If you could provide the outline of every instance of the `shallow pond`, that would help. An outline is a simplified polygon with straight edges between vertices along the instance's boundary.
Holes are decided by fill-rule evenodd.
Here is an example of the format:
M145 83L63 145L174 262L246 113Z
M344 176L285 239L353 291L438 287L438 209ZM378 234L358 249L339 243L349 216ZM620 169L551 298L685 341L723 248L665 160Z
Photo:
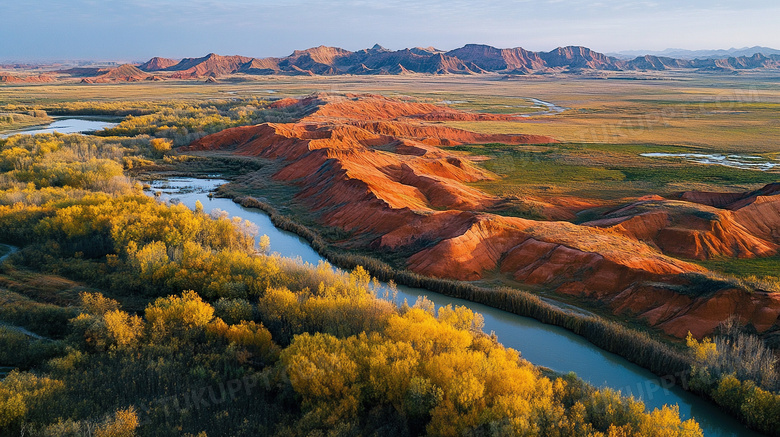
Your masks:
M540 106L546 106L548 110L544 111L536 112L522 115L522 117L528 117L538 115L550 115L559 114L565 111L567 109L548 102L533 98L528 99L535 105Z
M744 155L701 154L691 153L666 153L654 152L652 153L643 153L639 156L648 157L654 157L658 158L673 157L683 158L689 161L702 164L714 164L743 169L755 169L764 171L773 169L780 166L780 161L773 161L760 156Z

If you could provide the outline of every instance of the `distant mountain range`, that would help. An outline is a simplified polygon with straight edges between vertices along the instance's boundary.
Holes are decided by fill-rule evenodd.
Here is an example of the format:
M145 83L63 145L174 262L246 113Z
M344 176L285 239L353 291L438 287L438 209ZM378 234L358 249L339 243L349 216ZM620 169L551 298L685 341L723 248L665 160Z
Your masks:
M780 50L767 47L757 46L749 47L712 50L690 50L674 48L669 48L662 51L632 50L609 53L608 55L616 57L620 59L630 59L646 55L650 55L683 59L719 59L731 57L749 57L757 53L767 56L780 54Z
M430 47L419 47L394 51L378 45L354 52L335 47L322 46L295 51L289 56L278 58L256 58L241 56L223 56L212 53L203 57L178 60L156 57L139 65L126 64L118 66L68 68L47 73L46 80L78 80L87 83L127 82L174 79L207 79L212 82L219 78L232 75L362 75L422 73L429 74L472 74L495 73L516 75L560 73L579 74L604 71L646 71L687 70L701 72L725 72L730 73L747 70L769 70L780 71L780 51L758 47L725 51L731 53L765 50L778 53L753 53L746 55L691 59L687 56L699 52L690 52L685 56L662 56L651 54L625 59L606 55L581 46L561 47L548 52L535 52L519 48L501 49L486 45L469 44L461 48L445 51ZM22 76L0 73L0 82L40 82L40 77L28 73Z
M162 58L154 58L137 67L146 73L164 74L175 79L186 79L216 77L239 73L254 75L292 75L389 74L419 73L438 74L475 74L493 72L508 74L524 74L562 72L575 73L587 71L658 71L672 69L692 69L704 71L730 71L752 69L780 69L780 54L754 54L750 56L725 57L718 59L689 59L650 55L641 56L628 60L606 55L581 46L571 46L558 48L549 52L533 52L521 48L501 49L485 45L469 44L464 47L449 51L420 47L393 51L377 45L371 48L353 52L340 48L323 46L297 51L286 57L257 59L241 56L221 56L213 53L200 58L186 58L180 61Z

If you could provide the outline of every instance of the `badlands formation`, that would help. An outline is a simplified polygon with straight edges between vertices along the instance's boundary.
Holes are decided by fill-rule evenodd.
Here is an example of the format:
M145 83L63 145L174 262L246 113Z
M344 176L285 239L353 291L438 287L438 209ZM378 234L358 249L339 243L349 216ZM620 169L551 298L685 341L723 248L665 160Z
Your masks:
M268 123L229 129L205 137L182 149L190 151L230 153L278 161L281 169L272 176L277 181L299 187L295 200L306 206L322 225L340 228L350 234L350 239L334 243L346 249L358 247L405 254L405 267L420 274L470 281L497 274L528 284L536 284L559 293L581 296L605 304L613 313L634 315L674 336L683 337L690 330L696 337L711 333L720 321L735 313L762 333L775 329L780 313L780 295L757 290L751 293L723 281L708 279L705 268L688 261L724 257L759 257L775 254L780 246L780 185L770 185L754 192L735 194L692 192L679 193L672 198L649 195L607 213L596 220L578 225L566 221L522 219L489 212L500 210L502 199L473 188L469 183L499 177L484 170L463 154L447 149L458 144L499 143L517 145L557 142L547 136L479 134L443 126L436 121L514 119L506 115L468 113L438 106L369 95L316 95L301 99L282 99L272 105L293 110L302 116L294 123ZM546 203L552 212L574 205L584 208L573 199L547 200L529 199Z

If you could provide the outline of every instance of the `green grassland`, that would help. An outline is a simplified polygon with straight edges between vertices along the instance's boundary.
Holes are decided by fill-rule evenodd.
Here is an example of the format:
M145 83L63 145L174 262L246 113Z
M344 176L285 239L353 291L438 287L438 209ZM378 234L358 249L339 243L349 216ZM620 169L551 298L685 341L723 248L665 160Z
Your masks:
M743 258L715 259L703 261L694 261L702 266L728 278L732 278L740 285L775 293L780 292L780 256L777 255L764 258Z
M640 153L654 152L683 153L688 149L678 146L565 143L559 144L524 146L498 144L457 146L452 149L477 158L483 167L499 176L495 180L478 182L472 185L485 191L502 197L532 195L544 198L565 195L597 200L622 201L650 194L666 195L685 190L724 191L741 191L753 189L757 186L777 181L780 177L779 173L740 169L716 165L693 164L681 158L657 158L641 157Z
M773 257L746 259L717 259L705 261L699 261L699 263L707 268L721 270L728 274L741 275L764 276L769 274L780 275L780 256L771 256Z

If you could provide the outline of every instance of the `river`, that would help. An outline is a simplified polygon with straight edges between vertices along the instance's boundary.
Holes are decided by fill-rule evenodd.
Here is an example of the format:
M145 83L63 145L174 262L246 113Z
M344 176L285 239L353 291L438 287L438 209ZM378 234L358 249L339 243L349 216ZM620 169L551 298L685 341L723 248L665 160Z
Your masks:
M495 332L500 342L506 346L521 351L521 356L536 365L547 367L558 372L574 372L581 378L598 387L611 387L641 399L649 409L659 408L665 404L678 404L682 418L692 417L698 420L707 437L744 436L761 436L748 430L735 419L711 403L676 386L672 386L648 371L616 355L600 349L583 338L564 329L473 302L446 296L426 290L399 286L397 297L401 303L406 298L412 305L419 295L424 295L438 307L450 304L466 306L483 315L485 322L485 332ZM260 235L268 235L271 243L270 250L285 257L296 258L315 265L323 260L308 244L305 240L294 234L275 228L266 214L259 209L245 208L228 199L210 197L209 193L227 181L219 179L172 178L152 182L147 194L158 193L160 200L183 204L194 210L196 201L200 201L206 212L218 209L250 221L257 225Z
M10 136L19 134L32 135L57 132L65 134L93 132L118 125L114 122L110 122L98 119L63 117L56 117L54 122L44 125L34 126L27 128L8 132L0 134L0 138L7 138Z

